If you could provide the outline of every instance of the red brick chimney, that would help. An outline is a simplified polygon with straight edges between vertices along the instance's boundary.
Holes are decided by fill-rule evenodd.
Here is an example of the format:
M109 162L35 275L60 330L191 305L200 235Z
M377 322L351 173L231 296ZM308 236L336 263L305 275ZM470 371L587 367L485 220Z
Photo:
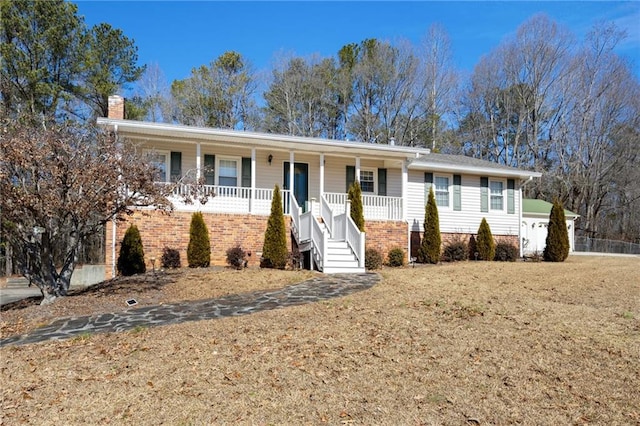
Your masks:
M120 119L120 120L124 119L124 98L118 95L112 95L108 97L108 117L106 118L113 119Z

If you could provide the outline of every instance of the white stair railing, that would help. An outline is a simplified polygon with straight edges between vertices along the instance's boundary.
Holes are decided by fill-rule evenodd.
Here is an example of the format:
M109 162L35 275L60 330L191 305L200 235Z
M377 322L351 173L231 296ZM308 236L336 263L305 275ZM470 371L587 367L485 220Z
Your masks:
M359 267L364 267L365 243L365 233L359 230L355 223L350 216L351 205L350 207L351 202L348 199L345 204L344 223L344 237L349 246L358 260Z
M330 236L332 236L335 228L334 225L334 214L325 197L321 194L320 203L320 215L328 231Z

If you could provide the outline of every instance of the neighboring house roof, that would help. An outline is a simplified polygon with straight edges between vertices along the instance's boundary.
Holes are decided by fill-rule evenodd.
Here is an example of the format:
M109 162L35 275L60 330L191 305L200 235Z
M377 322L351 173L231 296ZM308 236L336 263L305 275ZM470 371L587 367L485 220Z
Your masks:
M535 199L522 199L522 215L532 216L549 217L553 204L543 200ZM564 209L565 217L572 219L579 217L579 215L566 209Z
M159 123L102 118L98 118L97 123L114 130L121 135L151 140L170 140L176 143L235 143L270 149L293 150L300 152L324 153L334 155L357 156L389 160L399 160L406 161L409 169L429 170L447 172L468 172L496 176L513 177L525 180L541 176L541 173L522 170L487 161L464 156L432 153L429 149L412 147L364 143L360 142L332 140L327 139L274 134Z

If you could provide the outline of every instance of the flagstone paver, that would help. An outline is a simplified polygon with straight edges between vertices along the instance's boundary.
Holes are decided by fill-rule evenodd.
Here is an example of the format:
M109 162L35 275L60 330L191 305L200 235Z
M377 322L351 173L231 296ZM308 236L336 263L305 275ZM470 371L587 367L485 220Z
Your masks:
M131 309L125 311L59 319L50 324L33 330L27 334L13 336L0 340L0 347L13 344L18 345L64 339L87 333L110 332L119 332L133 329L140 326L149 327L243 315L263 311L316 302L347 295L370 288L380 280L379 275L371 273L361 274L340 274L319 276L278 290L262 291L232 295L206 300L190 301Z

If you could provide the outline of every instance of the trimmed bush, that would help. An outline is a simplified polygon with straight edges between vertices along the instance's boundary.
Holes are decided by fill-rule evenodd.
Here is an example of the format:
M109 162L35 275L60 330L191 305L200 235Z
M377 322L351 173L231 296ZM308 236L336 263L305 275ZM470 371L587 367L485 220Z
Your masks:
M246 267L247 261L247 253L238 245L227 250L226 255L226 260L227 264L236 269L240 270Z
M190 238L187 250L187 258L189 267L193 268L198 267L207 267L210 265L211 249L208 230L201 212L197 212L192 215L190 227Z
M552 207L550 214L545 248L543 254L544 261L560 262L564 261L568 256L570 247L565 215L563 205L559 200L555 200Z
M518 248L514 245L509 243L501 242L496 245L495 254L494 260L498 261L502 261L515 262L519 256L519 252Z
M287 264L289 254L287 249L286 236L286 230L284 216L282 206L282 200L279 186L275 185L272 198L271 211L265 233L262 257L260 261L260 266L266 268L284 269Z
M355 181L350 187L348 191L348 198L351 202L350 207L350 215L355 224L361 232L365 232L365 222L363 210L362 193L360 185L358 181Z
M460 240L458 241L454 241L447 243L444 247L442 256L442 260L448 262L460 261L464 261L468 259L469 252L469 248L466 242Z
M368 270L376 270L381 268L383 264L383 259L382 255L379 250L372 248L367 248L365 252L365 268Z
M404 265L405 255L404 251L400 248L394 248L389 251L387 258L387 265L391 267L400 267Z
M180 253L177 249L173 249L168 247L164 247L163 252L161 259L161 264L163 268L180 268L181 266Z
M439 228L439 220L437 206L432 186L430 189L427 203L425 207L424 232L423 238L418 252L417 261L421 263L428 263L435 264L440 261L441 249L441 236Z
M122 241L119 256L117 262L117 268L120 274L126 276L130 276L136 274L141 274L146 272L146 267L144 257L144 252L140 234L136 225L132 224L127 230Z
M478 259L483 260L492 261L495 256L495 242L492 235L489 225L485 218L483 218L479 228L476 240L476 251L478 254Z

